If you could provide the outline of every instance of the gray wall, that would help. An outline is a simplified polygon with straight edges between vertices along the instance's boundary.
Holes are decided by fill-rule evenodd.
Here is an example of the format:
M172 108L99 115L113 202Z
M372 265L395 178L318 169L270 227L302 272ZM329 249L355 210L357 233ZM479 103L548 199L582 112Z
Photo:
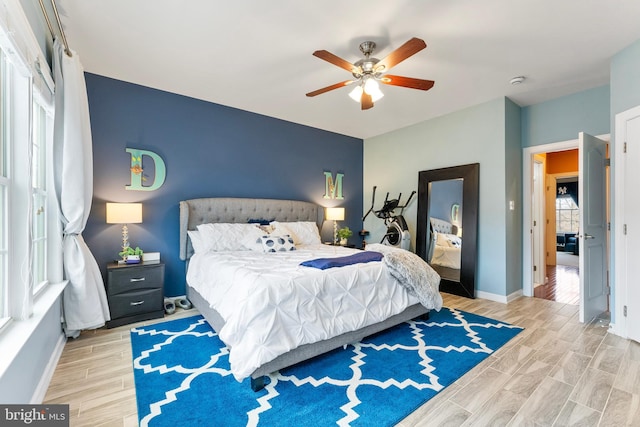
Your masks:
M374 185L378 186L378 208L387 190L395 198L400 191L407 196L412 190L418 190L418 171L475 163L480 163L480 175L477 290L500 295L507 295L506 276L507 229L505 211L506 202L505 143L506 126L505 121L506 98L500 98L495 100L430 120L386 134L365 140L364 147L364 205L367 209L371 202L371 190ZM370 231L369 242L378 242L384 234L384 224L377 218L370 216L365 223L365 228ZM417 200L413 200L404 213L412 236L412 247L415 251ZM517 106L513 105L509 108L517 110ZM515 259L516 264L522 261Z
M558 98L549 101L522 108L522 147L527 147L576 139L581 131L594 135L609 133L610 127L609 115L610 107L609 85L599 87Z
M505 189L506 199L505 203L506 243L506 296L522 289L522 174L521 123L521 108L510 100L505 98ZM513 201L514 209L510 210L509 201Z
M640 105L640 39L614 56L611 62L611 129L614 130L613 122L615 115L636 106Z

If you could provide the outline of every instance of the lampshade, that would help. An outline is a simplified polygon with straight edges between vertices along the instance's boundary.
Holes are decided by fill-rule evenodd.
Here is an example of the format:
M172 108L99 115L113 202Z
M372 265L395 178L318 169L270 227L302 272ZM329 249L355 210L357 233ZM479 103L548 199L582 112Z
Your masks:
M113 224L125 224L142 223L142 203L106 203L106 223Z
M361 86L359 85L358 84L349 94L349 96L356 102L360 102L361 100L362 93L363 91Z
M384 95L381 90L380 91L379 84L372 78L368 78L370 79L367 79L364 85L364 91L372 97L372 101L375 102L382 98Z
M363 91L372 97L372 102L376 102L381 99L384 95L382 91L380 90L378 82L372 78L368 78L362 83L355 87L348 95L356 102L361 102L361 99Z
M335 208L326 208L326 215L325 213L326 220L341 221L343 221L345 216L345 209L343 208L337 208L333 207Z

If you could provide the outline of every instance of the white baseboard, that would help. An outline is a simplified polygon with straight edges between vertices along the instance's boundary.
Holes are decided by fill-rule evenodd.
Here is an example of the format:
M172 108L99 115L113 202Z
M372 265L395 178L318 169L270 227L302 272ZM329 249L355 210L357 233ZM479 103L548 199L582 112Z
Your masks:
M35 390L30 402L32 404L41 404L45 397L56 368L65 346L67 340L64 332L61 332L53 352L49 361Z
M483 291L476 290L476 297L493 301L501 303L506 304L516 299L523 295L522 290L519 290L507 296L491 293Z
M507 296L507 301L508 303L511 302L520 297L523 296L523 290L521 289L514 292Z

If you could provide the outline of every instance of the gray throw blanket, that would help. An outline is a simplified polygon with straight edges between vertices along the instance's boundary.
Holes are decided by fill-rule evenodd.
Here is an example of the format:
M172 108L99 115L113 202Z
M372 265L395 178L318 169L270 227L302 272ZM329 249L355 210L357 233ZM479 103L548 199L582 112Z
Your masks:
M436 271L417 255L406 250L396 248L381 244L368 244L365 249L383 253L383 261L390 273L401 285L407 289L409 293L417 297L420 302L424 307L438 311L441 309L443 301L439 291L440 277Z

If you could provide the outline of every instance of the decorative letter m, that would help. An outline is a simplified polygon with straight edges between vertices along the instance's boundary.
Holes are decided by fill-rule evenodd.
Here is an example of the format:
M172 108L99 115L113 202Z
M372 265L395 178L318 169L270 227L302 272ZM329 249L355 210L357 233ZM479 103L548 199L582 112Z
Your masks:
M325 178L325 192L324 199L343 199L342 188L342 181L344 174L337 172L335 182L331 172L326 171L324 172Z

